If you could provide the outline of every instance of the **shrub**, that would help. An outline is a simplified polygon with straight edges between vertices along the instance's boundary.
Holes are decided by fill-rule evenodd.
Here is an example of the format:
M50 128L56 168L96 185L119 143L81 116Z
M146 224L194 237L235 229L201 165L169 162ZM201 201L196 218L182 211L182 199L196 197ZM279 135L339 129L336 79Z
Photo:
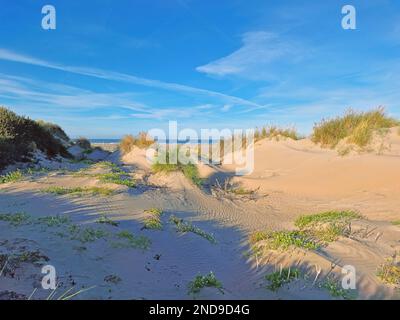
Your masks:
M55 124L41 120L37 120L36 122L44 129L49 132L52 136L57 138L62 141L67 142L71 141L70 140L68 136L63 129L59 126Z
M194 294L199 293L202 288L207 287L212 287L216 288L223 293L222 287L222 283L216 278L213 272L208 273L210 274L204 276L200 275L197 275L194 280L190 282L188 286L189 292L189 293Z
M46 129L38 123L28 118L19 116L13 112L3 107L0 107L0 169L12 163L19 161L29 161L31 157L32 152L38 149L45 153L48 157L53 157L57 155L68 156L69 155L64 146Z
M334 148L343 139L348 138L348 142L353 143L361 147L366 146L371 140L374 130L394 127L400 124L398 120L386 116L383 108L379 108L368 112L357 112L349 109L344 116L339 117L329 120L323 120L314 126L312 137L313 142L319 143L324 147Z
M270 283L267 287L268 289L272 291L276 291L284 285L289 283L293 280L298 279L301 272L297 269L284 268L284 269L265 275L265 279L269 281Z
M133 148L135 146L139 148L146 148L152 145L155 141L145 132L141 132L135 137L131 135L127 135L123 137L120 143L120 149L124 155L130 152Z

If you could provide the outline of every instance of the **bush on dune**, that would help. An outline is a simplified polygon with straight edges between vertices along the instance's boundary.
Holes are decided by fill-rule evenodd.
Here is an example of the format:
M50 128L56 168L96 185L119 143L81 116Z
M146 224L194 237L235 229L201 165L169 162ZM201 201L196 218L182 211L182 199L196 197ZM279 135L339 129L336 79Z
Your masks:
M123 137L120 143L120 149L123 154L126 154L130 152L135 146L142 149L151 146L155 141L145 132L141 132L135 137L132 135L127 135Z
M31 155L36 149L40 150L50 157L53 157L57 155L68 156L68 153L65 148L50 132L50 131L37 122L25 117L19 116L13 112L3 107L0 107L0 169L14 162L21 161L29 161Z
M352 143L361 147L365 147L371 140L375 130L394 127L400 125L400 121L387 116L383 108L379 108L368 112L357 112L353 110L348 110L344 116L339 117L329 120L323 120L314 126L312 137L313 142L318 143L325 147L335 148L341 140L347 138L349 143Z

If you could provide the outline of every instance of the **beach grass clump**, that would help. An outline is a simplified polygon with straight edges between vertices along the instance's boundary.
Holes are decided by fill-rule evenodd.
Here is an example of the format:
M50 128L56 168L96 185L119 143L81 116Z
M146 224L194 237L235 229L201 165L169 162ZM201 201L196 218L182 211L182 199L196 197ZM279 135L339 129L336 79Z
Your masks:
M16 213L12 213L14 214L8 213L0 213L0 221L8 222L10 225L18 227L16 226L19 226L29 224L32 222L31 217L31 216L24 212L20 212Z
M268 289L272 291L276 291L281 288L284 284L287 284L291 282L296 279L298 279L300 275L300 271L298 269L284 268L279 271L274 272L266 275L265 278L269 283L267 286Z
M316 214L306 215L301 216L295 220L295 226L316 240L325 244L331 242L335 241L341 236L346 236L349 231L349 223L353 220L362 218L362 216L356 212L352 211L329 211Z
M265 126L267 127L262 127L261 130L258 128L255 129L255 133L254 134L255 141L258 141L264 139L274 139L272 138L279 140L280 137L287 138L289 138L293 140L299 140L303 138L297 131L295 128L281 128L277 126Z
M304 232L296 230L284 230L282 231L272 231L258 232L250 237L251 242L252 241L253 245L262 242L262 247L266 249L277 250L281 250L285 251L292 247L296 247L305 249L310 250L315 250L319 248L319 244L317 242Z
M63 225L69 224L71 221L69 216L65 215L56 215L54 216L49 216L41 217L37 219L37 223L45 225L49 227L59 227Z
M78 225L74 224L73 224L68 227L68 229L71 241L72 240L77 240L83 243L93 242L99 239L101 239L105 238L109 236L109 233L104 230L91 227L82 227Z
M215 238L212 234L208 233L201 229L188 222L185 222L184 220L177 217L173 215L171 215L169 221L170 219L170 222L174 223L178 232L183 233L191 232L204 238L213 244L217 244L215 243L217 242Z
M197 275L188 285L189 294L196 294L200 292L202 288L208 287L212 287L217 289L221 292L224 293L223 291L223 287L222 283L218 280L212 271L209 274L205 275Z
M172 153L178 153L180 152L179 148L176 150L161 151L157 158L155 160L152 166L153 172L157 173L161 172L168 173L175 172L179 171L183 173L185 177L191 181L195 185L200 187L204 181L200 177L198 169L196 165L191 162L185 164L179 161L179 157Z
M118 222L111 219L106 215L105 214L101 216L96 222L102 224L106 224L117 227L119 224Z
M387 284L398 286L400 286L400 262L396 261L396 259L394 258L391 258L387 259L379 268L377 274L378 278L383 282Z
M325 289L329 292L331 296L337 298L341 298L345 300L351 300L355 298L356 296L354 292L353 293L351 289L345 289L342 287L340 282L336 280L332 277L328 277L328 278L321 283L320 283L319 287Z
M1 175L0 178L0 184L17 182L22 180L24 177L24 175L22 171L20 170L16 170L3 175Z
M119 248L132 248L146 250L150 247L151 243L150 239L144 236L136 236L132 233L130 231L124 230L122 231L121 231L117 234L117 238L124 241L123 243L119 242L115 242L112 246Z
M94 195L109 196L113 194L114 190L103 187L76 187L72 188L62 187L51 187L43 189L42 188L42 192L47 193L58 195L76 195L80 196L85 195Z
M124 136L121 141L119 147L120 151L121 150L122 154L126 154L130 152L135 146L142 149L145 148L149 147L156 142L145 132L140 132L137 136L129 135Z
M96 176L101 182L105 183L109 183L127 186L128 187L133 188L137 185L133 179L124 177L127 175L124 173L112 172L110 173L100 174Z
M145 210L145 214L148 214L149 216L145 218L143 228L145 229L158 230L162 230L163 226L162 224L161 217L163 213L162 210L155 208L150 208L152 209Z
M312 137L312 142L319 143L324 147L335 148L341 140L347 138L349 143L352 143L360 147L365 147L371 140L375 130L394 127L400 125L399 121L386 115L383 108L378 108L378 109L366 112L357 112L351 109L347 111L345 115L329 120L323 120L314 126Z

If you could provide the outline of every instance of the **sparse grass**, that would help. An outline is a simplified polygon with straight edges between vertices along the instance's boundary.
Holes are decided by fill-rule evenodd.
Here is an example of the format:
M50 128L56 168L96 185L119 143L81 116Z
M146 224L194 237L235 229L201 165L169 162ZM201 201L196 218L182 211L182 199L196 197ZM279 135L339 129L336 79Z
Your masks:
M126 174L125 173L121 173L111 172L113 173L109 173L101 174L96 176L101 182L106 183L110 183L127 186L127 187L134 188L136 185L135 181L130 178L125 178Z
M125 241L125 243L114 243L114 247L129 247L139 249L146 250L150 247L151 243L150 239L144 236L136 236L129 231L124 230L124 231L119 232L117 235L118 238Z
M399 226L400 226L400 220L397 220L395 221L390 222L394 225Z
M189 294L196 294L200 292L202 288L209 287L213 287L217 289L221 292L224 293L222 284L216 277L213 272L211 272L205 276L201 275L197 275L193 281L192 281L188 284Z
M31 216L30 216L24 212L19 212L21 213L13 213L15 214L6 213L0 214L0 221L4 221L9 223L10 225L15 226L19 226L32 223L31 222Z
M400 286L400 263L396 262L395 258L389 258L391 259L387 259L385 263L380 266L377 273L378 278L383 282L389 284L397 286Z
M276 250L286 250L291 247L295 247L302 248L310 250L314 250L319 248L319 244L310 237L304 232L295 230L291 231L283 230L285 231L269 231L259 232L253 233L250 237L250 242L255 245L261 242L263 247L267 249Z
M24 175L22 171L20 170L15 170L17 171L10 172L4 175L0 176L0 184L16 182L21 181L24 177Z
M191 163L184 164L179 162L179 156L176 161L172 161L173 156L171 154L176 152L180 152L179 148L176 150L161 151L159 155L156 159L152 166L152 170L156 173L161 172L168 173L178 171L182 172L186 178L188 178L191 182L197 186L201 186L204 180L200 178L197 166L195 164Z
M324 281L320 284L320 287L327 290L333 297L340 298L347 300L350 300L355 298L355 294L349 289L343 289L339 282L331 277L330 277Z
M145 213L149 215L149 216L145 218L143 227L144 229L161 230L163 228L161 220L162 210L156 208L152 208L152 209L145 210Z
M323 223L328 223L348 221L355 219L358 219L362 217L361 215L353 211L327 211L329 212L317 213L319 214L304 215L297 218L295 222L295 226L301 229L307 227Z
M102 187L77 187L73 188L59 187L48 187L50 188L42 189L42 192L47 193L59 195L65 195L69 194L74 195L96 195L109 196L113 194L115 192L111 189L110 189Z
M279 139L279 137L289 138L295 140L299 140L303 137L299 134L295 128L282 128L275 126L268 126L266 127L262 127L260 131L260 129L256 128L254 135L255 141L258 141L262 139L268 138L273 139L271 138Z
M285 284L287 284L294 280L299 278L300 272L298 269L295 269L285 268L275 272L265 275L265 279L269 281L270 283L267 287L268 289L272 291L276 291L280 288Z
M169 220L176 225L177 231L183 233L191 232L200 236L204 238L210 242L214 244L216 244L216 240L214 236L195 226L188 222L186 222L182 219L180 219L177 217L173 215L171 215Z
M378 129L396 127L400 122L397 120L386 116L383 108L379 108L368 112L357 112L350 109L344 116L329 120L323 120L319 123L315 125L313 130L312 139L315 143L319 143L324 147L328 147L332 148L336 147L340 140L347 138L349 143L354 143L360 147L364 147L371 141L374 131Z
M105 215L102 215L97 221L97 223L104 224L109 224L109 225L117 227L119 224L119 223L109 218Z
M77 240L83 243L93 242L99 239L105 238L110 235L105 231L101 229L98 229L90 227L81 227L77 225L69 225L68 230L70 234L71 240Z
M54 216L50 216L42 217L37 219L38 223L43 224L49 227L58 227L67 224L69 224L71 221L69 217L70 216L62 215L58 215Z

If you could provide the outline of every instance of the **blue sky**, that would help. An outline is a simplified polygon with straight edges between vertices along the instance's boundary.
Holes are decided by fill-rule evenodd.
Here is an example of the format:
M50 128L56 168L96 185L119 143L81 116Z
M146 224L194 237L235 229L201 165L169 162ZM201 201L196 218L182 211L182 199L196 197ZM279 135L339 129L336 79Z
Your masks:
M341 1L287 0L278 1L236 0L206 1L202 0L61 1L57 0L37 1L14 1L0 0L0 21L0 104L35 119L42 119L60 124L72 137L85 136L92 138L118 138L125 134L153 128L166 128L169 120L177 120L180 128L244 128L272 124L295 126L303 133L309 133L316 121L339 114L348 108L364 110L383 105L390 115L400 117L400 2L396 0ZM55 5L57 15L57 30L43 30L41 26L41 8L47 4ZM343 30L341 26L341 8L348 3L357 9L357 30Z

